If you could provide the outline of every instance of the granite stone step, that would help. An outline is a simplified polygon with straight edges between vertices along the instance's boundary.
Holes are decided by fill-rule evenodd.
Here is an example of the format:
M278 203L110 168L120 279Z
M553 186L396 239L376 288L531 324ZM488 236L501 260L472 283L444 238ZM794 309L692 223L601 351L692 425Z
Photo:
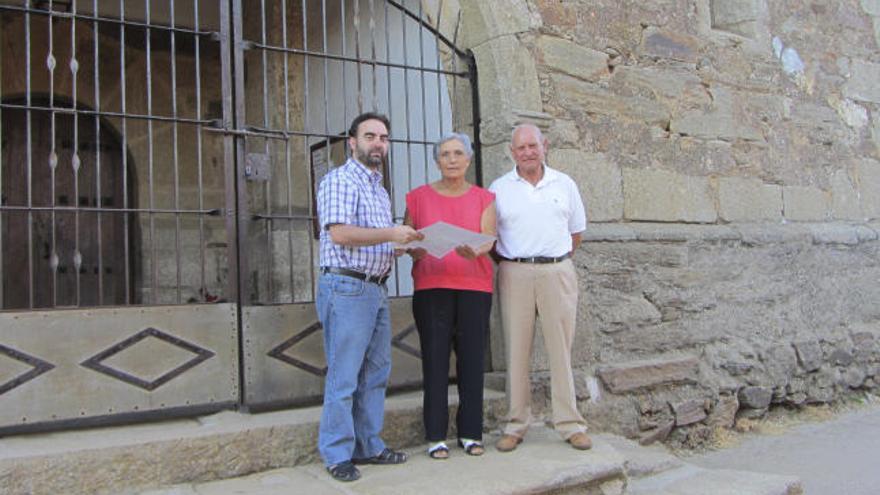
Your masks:
M707 469L688 464L684 464L680 467L647 477L631 480L628 486L627 495L802 495L803 491L800 482L796 477L735 470L717 469Z
M251 414L229 411L203 417L143 424L16 436L0 438L0 495L124 495L160 486L227 479L282 468L287 468L317 462L316 441L321 407L309 407L257 414ZM388 396L383 437L389 445L400 448L423 444L423 433L420 391ZM487 427L494 426L506 407L503 393L486 389L484 406ZM450 410L459 403L454 387L450 387Z
M513 453L499 453L492 445L497 436L486 436L487 453L480 457L468 456L458 447L451 447L450 458L445 460L431 460L421 446L408 450L410 457L406 464L395 466L361 466L362 478L356 482L343 483L333 480L321 464L274 470L236 479L199 484L180 485L144 492L140 495L230 495L234 494L265 495L297 494L404 495L466 494L470 495L539 494L625 495L626 483L624 466L625 460L606 440L597 439L590 451L577 451L562 441L556 433L543 426L533 426L524 441Z

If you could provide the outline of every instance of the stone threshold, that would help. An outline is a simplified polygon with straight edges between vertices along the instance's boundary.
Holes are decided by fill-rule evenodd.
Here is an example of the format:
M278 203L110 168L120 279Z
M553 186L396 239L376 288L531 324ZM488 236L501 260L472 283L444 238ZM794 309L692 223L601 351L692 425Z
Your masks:
M321 464L276 470L231 480L200 484L180 485L144 492L140 495L226 495L239 494L260 495L296 493L366 495L412 495L457 494L480 495L567 493L589 495L623 495L626 487L625 460L607 441L597 441L590 451L575 451L553 431L543 426L536 426L530 430L524 442L512 453L500 453L494 449L495 435L485 437L487 452L481 457L468 456L456 445L450 443L450 458L445 460L430 460L422 446L407 450L410 457L406 464L397 466L361 466L361 480L343 484L332 479Z
M86 495L134 493L151 487L226 479L279 468L298 466L318 461L316 442L321 409L319 406L255 414L228 411L202 417L152 423L25 435L0 438L0 495L36 495L45 494ZM387 397L384 437L389 445L400 448L423 444L421 392L410 392ZM507 405L503 393L486 389L484 407L487 426L493 426ZM450 410L459 403L454 387L450 387Z

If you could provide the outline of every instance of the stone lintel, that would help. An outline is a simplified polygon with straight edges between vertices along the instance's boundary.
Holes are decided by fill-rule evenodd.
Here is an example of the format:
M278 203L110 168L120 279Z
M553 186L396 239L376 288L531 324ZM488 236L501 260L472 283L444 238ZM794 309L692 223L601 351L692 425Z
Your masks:
M657 242L672 243L739 241L749 245L764 245L803 242L817 244L851 244L877 241L880 237L880 224L822 223L774 224L742 223L722 225L680 224L673 223L665 224L646 222L628 222L626 223L589 223L584 236L584 242Z

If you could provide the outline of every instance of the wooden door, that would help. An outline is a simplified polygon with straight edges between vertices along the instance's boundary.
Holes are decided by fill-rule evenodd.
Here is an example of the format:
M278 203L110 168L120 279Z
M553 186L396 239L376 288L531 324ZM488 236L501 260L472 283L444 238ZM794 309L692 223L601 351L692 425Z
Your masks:
M125 213L117 210L123 206L123 191L122 150L118 140L106 125L101 127L98 143L94 117L56 114L53 127L52 116L46 111L30 111L30 172L28 165L28 126L26 110L5 109L2 113L2 195L5 208L2 215L3 309L29 308L32 286L34 308L125 304L126 289L126 242Z

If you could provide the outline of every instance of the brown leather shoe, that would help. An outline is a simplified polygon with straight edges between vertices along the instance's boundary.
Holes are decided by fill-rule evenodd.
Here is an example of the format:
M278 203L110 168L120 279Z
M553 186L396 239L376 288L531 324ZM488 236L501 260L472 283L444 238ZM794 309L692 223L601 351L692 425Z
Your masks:
M589 450L592 446L592 442L590 438L586 433L582 432L578 432L570 436L566 441L571 444L573 448L580 450Z
M518 444L522 442L522 438L512 435L508 435L504 434L495 444L497 450L501 452L509 452L514 450L517 448Z

